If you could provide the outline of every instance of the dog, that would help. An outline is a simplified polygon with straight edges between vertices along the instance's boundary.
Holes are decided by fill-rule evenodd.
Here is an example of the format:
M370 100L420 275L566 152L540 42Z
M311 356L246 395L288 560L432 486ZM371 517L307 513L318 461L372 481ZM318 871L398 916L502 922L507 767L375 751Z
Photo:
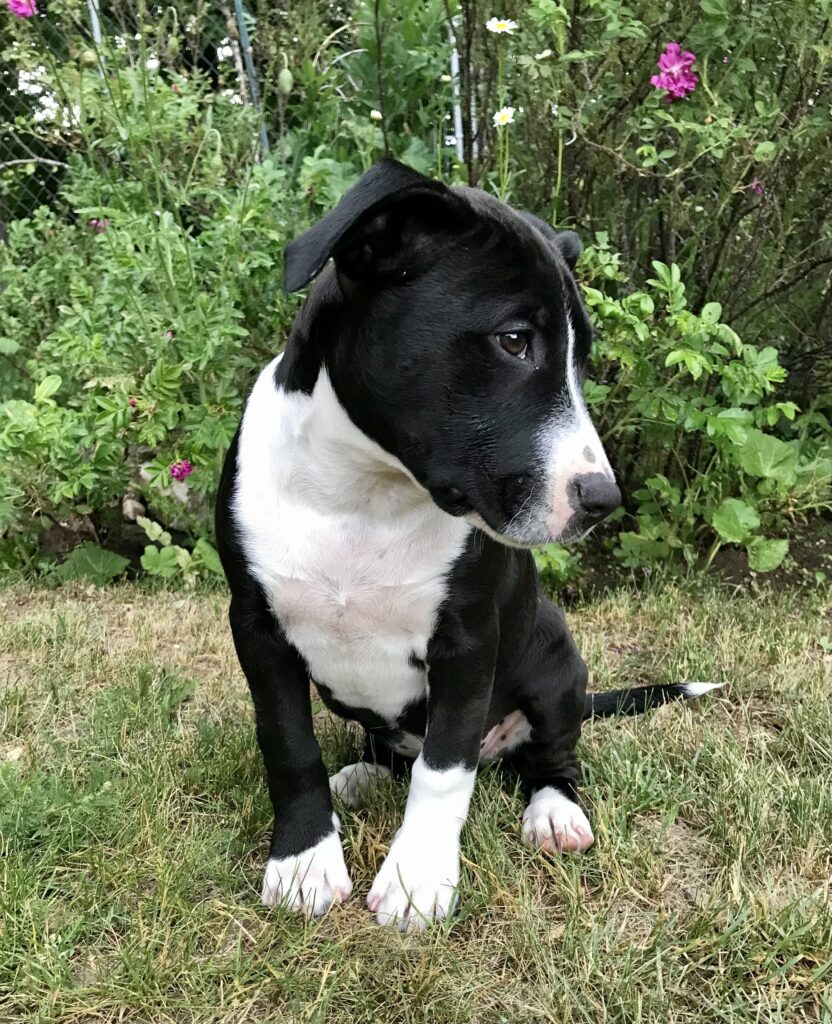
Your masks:
M332 797L356 807L380 778L410 772L405 816L366 900L377 921L410 932L448 915L454 907L460 872L460 839L480 762L499 760L518 775L528 799L521 827L529 843L548 853L586 850L594 836L579 799L577 746L583 719L620 711L639 712L671 699L696 696L717 684L684 684L587 695L587 671L562 615L540 587L530 547L578 540L620 504L620 491L581 394L593 333L572 273L581 250L579 239L474 188L444 186L391 159L370 168L330 213L286 248L284 289L293 293L318 278L295 321L284 351L257 378L225 462L217 504L217 544L231 591L230 622L238 657L250 689L275 819L261 900L318 915L352 893ZM328 779L313 730L310 677L330 711L364 726L364 758Z

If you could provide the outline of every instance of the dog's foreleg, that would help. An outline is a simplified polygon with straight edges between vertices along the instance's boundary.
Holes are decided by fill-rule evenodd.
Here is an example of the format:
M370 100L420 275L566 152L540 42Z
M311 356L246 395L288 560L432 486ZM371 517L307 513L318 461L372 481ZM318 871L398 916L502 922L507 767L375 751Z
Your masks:
M352 888L338 835L338 821L333 812L327 776L313 728L308 672L302 659L286 639L260 594L233 595L229 616L238 657L248 682L255 709L257 737L265 765L269 791L276 818L262 890L262 902L267 905L280 904L315 915L323 913L333 902L346 900Z
M403 931L417 930L450 914L455 904L460 874L460 835L466 819L474 785L481 738L490 699L495 664L497 628L484 617L472 617L471 628L453 640L433 643L428 652L428 682L429 686L427 730L423 748L413 766L404 819L366 900L380 924L391 924Z

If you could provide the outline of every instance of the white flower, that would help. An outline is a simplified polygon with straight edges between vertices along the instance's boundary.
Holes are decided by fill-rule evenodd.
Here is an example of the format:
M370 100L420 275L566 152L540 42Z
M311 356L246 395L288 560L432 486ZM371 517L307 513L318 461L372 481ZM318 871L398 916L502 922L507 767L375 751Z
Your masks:
M486 29L492 33L501 34L512 34L517 27L517 22L510 20L493 17L486 22Z
M493 123L495 127L501 127L509 125L514 122L514 118L515 108L511 106L506 106L497 111L493 116Z
M553 51L547 48L542 51L534 55L534 60L540 60L545 59L551 56Z
M448 83L452 81L452 79L450 75L444 74L440 76L440 81L444 83Z
M382 112L376 109L370 110L370 119L374 121L381 121L383 118Z

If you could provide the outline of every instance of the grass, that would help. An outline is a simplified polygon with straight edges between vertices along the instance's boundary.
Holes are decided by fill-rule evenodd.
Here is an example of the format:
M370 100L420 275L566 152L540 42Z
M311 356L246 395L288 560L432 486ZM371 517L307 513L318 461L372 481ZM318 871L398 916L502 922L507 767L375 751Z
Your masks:
M270 820L245 684L233 658L222 595L149 594L135 588L48 591L11 587L0 596L0 1022L275 1022L483 1024L643 1024L832 1021L832 683L832 622L828 595L731 596L658 586L609 596L568 616L600 690L640 681L725 678L732 685L718 697L661 709L645 719L594 723L584 733L585 791L598 841L590 854L548 861L524 847L519 832L522 803L491 770L481 776L465 837L462 911L451 924L411 938L376 927L362 902L403 809L405 790L390 784L361 813L341 812L347 860L355 883L354 899L315 923L259 906L257 897ZM356 748L356 736L318 710L329 769L339 768Z

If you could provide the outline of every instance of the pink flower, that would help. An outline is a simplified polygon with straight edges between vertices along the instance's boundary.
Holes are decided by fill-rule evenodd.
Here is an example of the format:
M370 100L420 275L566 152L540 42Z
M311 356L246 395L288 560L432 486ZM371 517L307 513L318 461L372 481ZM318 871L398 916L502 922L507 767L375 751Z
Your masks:
M192 474L194 468L191 462L187 459L175 461L170 467L170 474L173 479L177 481L182 481Z
M165 332L165 336L168 340L172 340L174 337L174 332L171 330L166 330Z
M132 397L128 399L128 403L131 408L135 408L137 404L137 402L136 398Z
M681 99L694 90L698 83L698 77L692 70L692 66L696 59L695 55L689 51L682 51L680 45L675 42L668 43L657 64L661 73L651 77L650 81L655 88L665 90L668 103L675 99Z
M37 14L38 12L35 0L7 0L8 10L17 17L28 18Z
M764 195L764 190L759 180L756 175L755 175L747 187L749 189L755 194L759 196Z
M88 226L94 229L95 232L100 234L106 232L110 223L108 219L99 219L93 218L88 221Z

